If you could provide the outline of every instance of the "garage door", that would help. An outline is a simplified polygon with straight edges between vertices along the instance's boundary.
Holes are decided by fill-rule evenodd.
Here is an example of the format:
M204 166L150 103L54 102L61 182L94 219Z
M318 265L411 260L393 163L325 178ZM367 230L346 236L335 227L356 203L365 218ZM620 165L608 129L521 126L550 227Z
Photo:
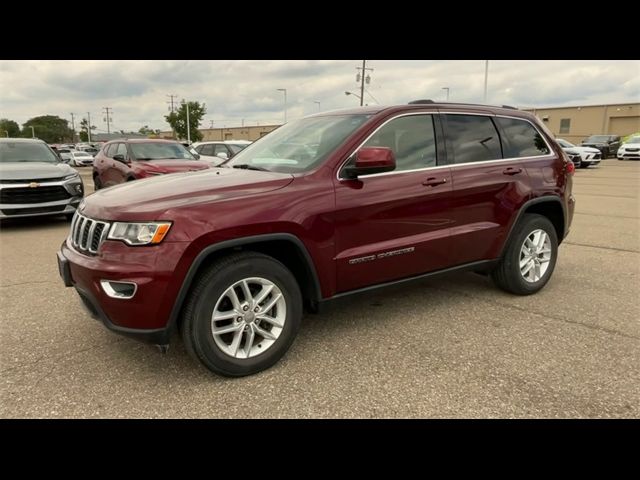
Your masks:
M640 132L640 116L629 116L627 117L611 117L610 121L609 130L609 134L625 136L632 133Z

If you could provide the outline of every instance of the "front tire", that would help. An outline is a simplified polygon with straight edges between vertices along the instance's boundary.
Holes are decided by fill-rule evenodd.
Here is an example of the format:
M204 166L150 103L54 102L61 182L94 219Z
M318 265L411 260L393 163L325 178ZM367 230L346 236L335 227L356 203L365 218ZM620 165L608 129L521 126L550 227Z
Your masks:
M196 279L185 306L181 325L184 344L191 356L213 372L226 376L238 377L254 374L270 367L282 358L292 343L299 329L302 316L302 296L295 277L283 264L271 257L256 252L244 252L230 255L217 261L203 271Z
M536 214L525 214L519 222L509 243L498 265L490 275L497 286L508 292L520 295L527 295L535 293L544 287L549 280L553 272L557 258L558 246L557 234L553 225L546 217Z

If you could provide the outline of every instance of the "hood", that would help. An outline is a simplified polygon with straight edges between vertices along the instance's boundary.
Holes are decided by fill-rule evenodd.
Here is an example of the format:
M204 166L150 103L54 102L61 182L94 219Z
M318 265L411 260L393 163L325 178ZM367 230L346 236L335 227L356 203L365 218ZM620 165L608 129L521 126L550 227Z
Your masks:
M581 146L577 146L575 147L571 147L572 150L575 150L582 153L601 153L599 152L601 151L596 148Z
M199 160L161 159L163 160L155 160L137 161L133 167L138 170L144 171L164 173L168 173L185 172L205 169L210 167L209 164Z
M606 146L606 144L602 142L584 142L580 145L584 146L595 147L602 147Z
M44 162L0 162L0 180L24 180L28 181L61 178L76 172L75 170L65 163L58 163L56 164Z
M91 217L106 220L138 220L142 221L162 219L162 214L171 208L189 208L195 205L215 202L272 191L287 186L293 179L293 175L287 174L226 168L208 168L198 172L179 173L139 180L100 190L85 198L85 205L80 212Z

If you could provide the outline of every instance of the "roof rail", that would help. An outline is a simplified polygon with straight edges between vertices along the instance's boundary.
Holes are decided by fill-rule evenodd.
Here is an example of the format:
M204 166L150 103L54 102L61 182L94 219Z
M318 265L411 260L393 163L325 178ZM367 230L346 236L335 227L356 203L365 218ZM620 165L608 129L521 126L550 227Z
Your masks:
M432 100L428 99L423 99L419 100L416 100L408 102L408 104L431 104L436 103Z
M515 110L519 110L517 109L519 108L511 106L507 105L502 105L502 108Z

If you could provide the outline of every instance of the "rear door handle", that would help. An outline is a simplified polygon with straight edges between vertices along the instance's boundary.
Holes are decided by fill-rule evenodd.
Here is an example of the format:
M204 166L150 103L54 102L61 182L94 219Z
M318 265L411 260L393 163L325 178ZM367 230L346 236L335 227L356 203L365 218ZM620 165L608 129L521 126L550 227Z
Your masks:
M516 175L521 173L522 172L522 168L514 168L510 167L503 170L503 174L506 175Z
M429 177L428 179L421 183L423 184L421 185L434 187L436 186L444 184L447 182L447 178L443 178L439 179L435 177Z

